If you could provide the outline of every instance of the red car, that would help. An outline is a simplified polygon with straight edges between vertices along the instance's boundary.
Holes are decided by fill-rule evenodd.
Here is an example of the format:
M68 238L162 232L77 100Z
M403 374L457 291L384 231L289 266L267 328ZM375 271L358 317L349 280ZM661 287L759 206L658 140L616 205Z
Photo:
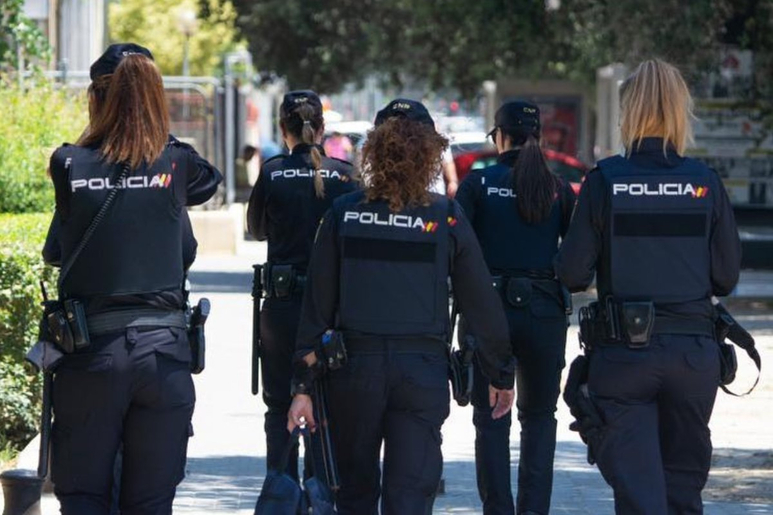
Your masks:
M588 166L572 156L548 149L542 150L553 172L569 181L575 193L579 193L580 186L585 174L589 170ZM460 182L471 171L488 167L496 164L498 155L496 150L490 149L460 153L453 158Z

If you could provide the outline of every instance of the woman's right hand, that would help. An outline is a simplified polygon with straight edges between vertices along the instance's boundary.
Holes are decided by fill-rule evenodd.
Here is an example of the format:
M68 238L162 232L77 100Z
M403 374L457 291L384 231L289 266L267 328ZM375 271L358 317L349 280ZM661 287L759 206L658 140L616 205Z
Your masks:
M489 401L490 405L493 409L492 414L492 418L496 420L507 414L511 410L514 399L514 389L505 390L501 390L489 385Z
M313 404L311 396L304 394L296 394L293 399L291 406L288 413L288 421L287 426L288 432L292 432L296 427L306 425L313 433L316 428L313 412Z

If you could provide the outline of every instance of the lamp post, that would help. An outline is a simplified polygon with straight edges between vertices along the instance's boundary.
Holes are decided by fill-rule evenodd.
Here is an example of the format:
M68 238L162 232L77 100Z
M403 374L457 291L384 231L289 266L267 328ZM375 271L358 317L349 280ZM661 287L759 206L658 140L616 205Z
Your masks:
M197 26L197 19L195 10L187 8L182 8L178 13L178 27L184 37L183 56L183 68L182 73L183 77L187 79L190 75L189 64L189 45L190 37L196 32ZM183 100L183 118L186 122L190 115L188 101L188 88L187 83L184 87Z

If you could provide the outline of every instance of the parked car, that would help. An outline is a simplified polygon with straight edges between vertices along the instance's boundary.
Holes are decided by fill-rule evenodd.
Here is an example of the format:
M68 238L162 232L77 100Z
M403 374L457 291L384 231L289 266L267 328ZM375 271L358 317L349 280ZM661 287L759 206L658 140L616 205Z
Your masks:
M553 172L570 182L575 193L579 193L580 186L585 174L590 168L579 160L569 155L549 149L543 149L544 154ZM476 151L460 153L454 157L458 177L460 181L471 171L485 168L496 164L498 155L495 149L485 149Z

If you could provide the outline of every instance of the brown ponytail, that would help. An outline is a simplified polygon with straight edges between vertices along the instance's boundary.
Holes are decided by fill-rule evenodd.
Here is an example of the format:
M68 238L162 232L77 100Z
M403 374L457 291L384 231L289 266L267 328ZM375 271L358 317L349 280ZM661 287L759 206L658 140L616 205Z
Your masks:
M543 222L550 215L559 183L557 178L551 171L540 148L537 138L532 133L524 137L521 133L520 138L512 138L515 144L522 144L518 157L511 171L511 184L516 194L516 202L520 214L528 224L537 224Z
M320 171L322 164L322 156L316 145L315 137L317 133L323 125L323 120L322 113L308 103L303 103L289 113L284 113L281 122L285 130L311 147L310 154L314 171L314 187L317 198L324 198L325 194L324 183Z
M159 157L167 144L170 121L162 77L154 62L144 55L134 54L123 58L113 74L101 76L89 86L89 125L77 143L83 146L98 145L107 162L128 163L133 170L143 163L151 164Z

